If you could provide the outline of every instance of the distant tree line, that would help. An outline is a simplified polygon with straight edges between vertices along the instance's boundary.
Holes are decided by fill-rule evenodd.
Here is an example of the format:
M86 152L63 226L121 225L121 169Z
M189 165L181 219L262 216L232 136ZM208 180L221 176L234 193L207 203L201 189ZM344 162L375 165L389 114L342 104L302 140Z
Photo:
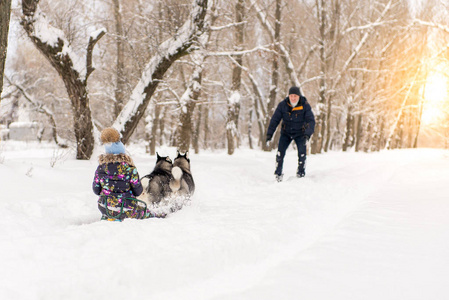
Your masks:
M19 20L24 34L17 40L19 46L11 59L14 72L4 81L19 98L23 98L36 111L33 118L51 120L56 143L66 139L75 145L78 159L90 159L98 130L112 125L121 132L124 142L143 141L152 155L160 145L176 146L183 151L225 147L230 155L241 145L268 150L276 146L276 137L271 145L265 145L266 132L270 118L278 102L284 98L290 86L298 85L313 107L317 123L310 147L313 154L334 150L376 151L386 148L416 147L421 124L425 83L431 60L447 61L449 40L447 27L448 5L438 1L430 0L417 10L412 9L407 0L313 0L157 0L150 3L138 0L81 1L77 0L22 0L20 9L13 12L13 18Z

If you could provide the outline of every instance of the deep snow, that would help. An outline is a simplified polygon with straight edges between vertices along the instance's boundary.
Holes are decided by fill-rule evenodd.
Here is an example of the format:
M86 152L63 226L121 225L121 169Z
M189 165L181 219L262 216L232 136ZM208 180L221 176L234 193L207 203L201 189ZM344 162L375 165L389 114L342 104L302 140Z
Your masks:
M0 145L1 218L0 223L1 244L0 299L265 299L449 299L449 151L424 149L385 151L377 153L346 153L334 152L308 157L307 177L300 179L294 178L296 159L294 150L290 149L286 157L284 182L276 184L273 174L275 154L252 150L239 150L231 157L221 151L191 155L192 170L196 183L196 192L190 205L164 219L126 220L122 223L101 221L91 184L97 164L95 157L88 161L75 161L73 152L57 149L54 145L3 141ZM142 177L154 167L155 158L147 155L142 147L134 146L127 147ZM161 149L173 156L176 149Z

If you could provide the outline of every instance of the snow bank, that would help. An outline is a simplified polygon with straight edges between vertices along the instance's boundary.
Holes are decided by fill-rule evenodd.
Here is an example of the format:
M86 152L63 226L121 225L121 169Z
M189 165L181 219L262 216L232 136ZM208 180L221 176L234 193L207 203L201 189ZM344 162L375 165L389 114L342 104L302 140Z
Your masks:
M296 159L294 149L287 152L284 182L276 183L273 176L275 153L245 150L238 150L232 157L221 151L191 155L192 171L197 185L196 192L190 205L164 219L126 220L122 223L101 221L96 205L96 198L91 191L91 184L97 161L75 161L73 152L63 152L48 144L28 144L8 141L1 144L0 178L3 188L0 225L2 241L1 253L0 299L291 299L447 299L449 292L445 279L449 276L448 238L449 233L448 202L449 155L447 151L425 149L393 151L369 154L359 153L331 153L309 157L306 178L295 179ZM141 176L151 172L156 158L144 153L144 147L130 146L128 150L135 161ZM174 157L176 150L166 149Z

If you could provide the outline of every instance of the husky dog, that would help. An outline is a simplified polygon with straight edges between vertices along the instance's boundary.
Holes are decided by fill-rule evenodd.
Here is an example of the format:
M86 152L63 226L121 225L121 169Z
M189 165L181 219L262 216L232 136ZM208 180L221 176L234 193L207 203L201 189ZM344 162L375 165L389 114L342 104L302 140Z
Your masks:
M144 201L148 204L158 203L166 197L171 195L173 191L170 186L170 182L173 181L172 168L172 160L167 156L162 158L157 152L157 159L156 164L153 171L149 174L141 178L141 182L144 188L142 193L137 199Z
M181 196L189 197L194 194L195 186L192 174L190 168L190 160L188 156L188 152L181 154L178 150L176 157L173 162L172 174L174 179L171 185L174 192L175 190L177 194Z

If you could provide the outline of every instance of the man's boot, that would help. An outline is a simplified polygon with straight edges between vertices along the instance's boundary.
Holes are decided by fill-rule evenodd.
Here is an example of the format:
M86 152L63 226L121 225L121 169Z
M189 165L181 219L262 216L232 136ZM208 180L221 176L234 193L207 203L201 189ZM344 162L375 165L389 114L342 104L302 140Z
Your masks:
M276 178L277 182L282 182L283 178L283 174L277 175L279 174L276 174Z

